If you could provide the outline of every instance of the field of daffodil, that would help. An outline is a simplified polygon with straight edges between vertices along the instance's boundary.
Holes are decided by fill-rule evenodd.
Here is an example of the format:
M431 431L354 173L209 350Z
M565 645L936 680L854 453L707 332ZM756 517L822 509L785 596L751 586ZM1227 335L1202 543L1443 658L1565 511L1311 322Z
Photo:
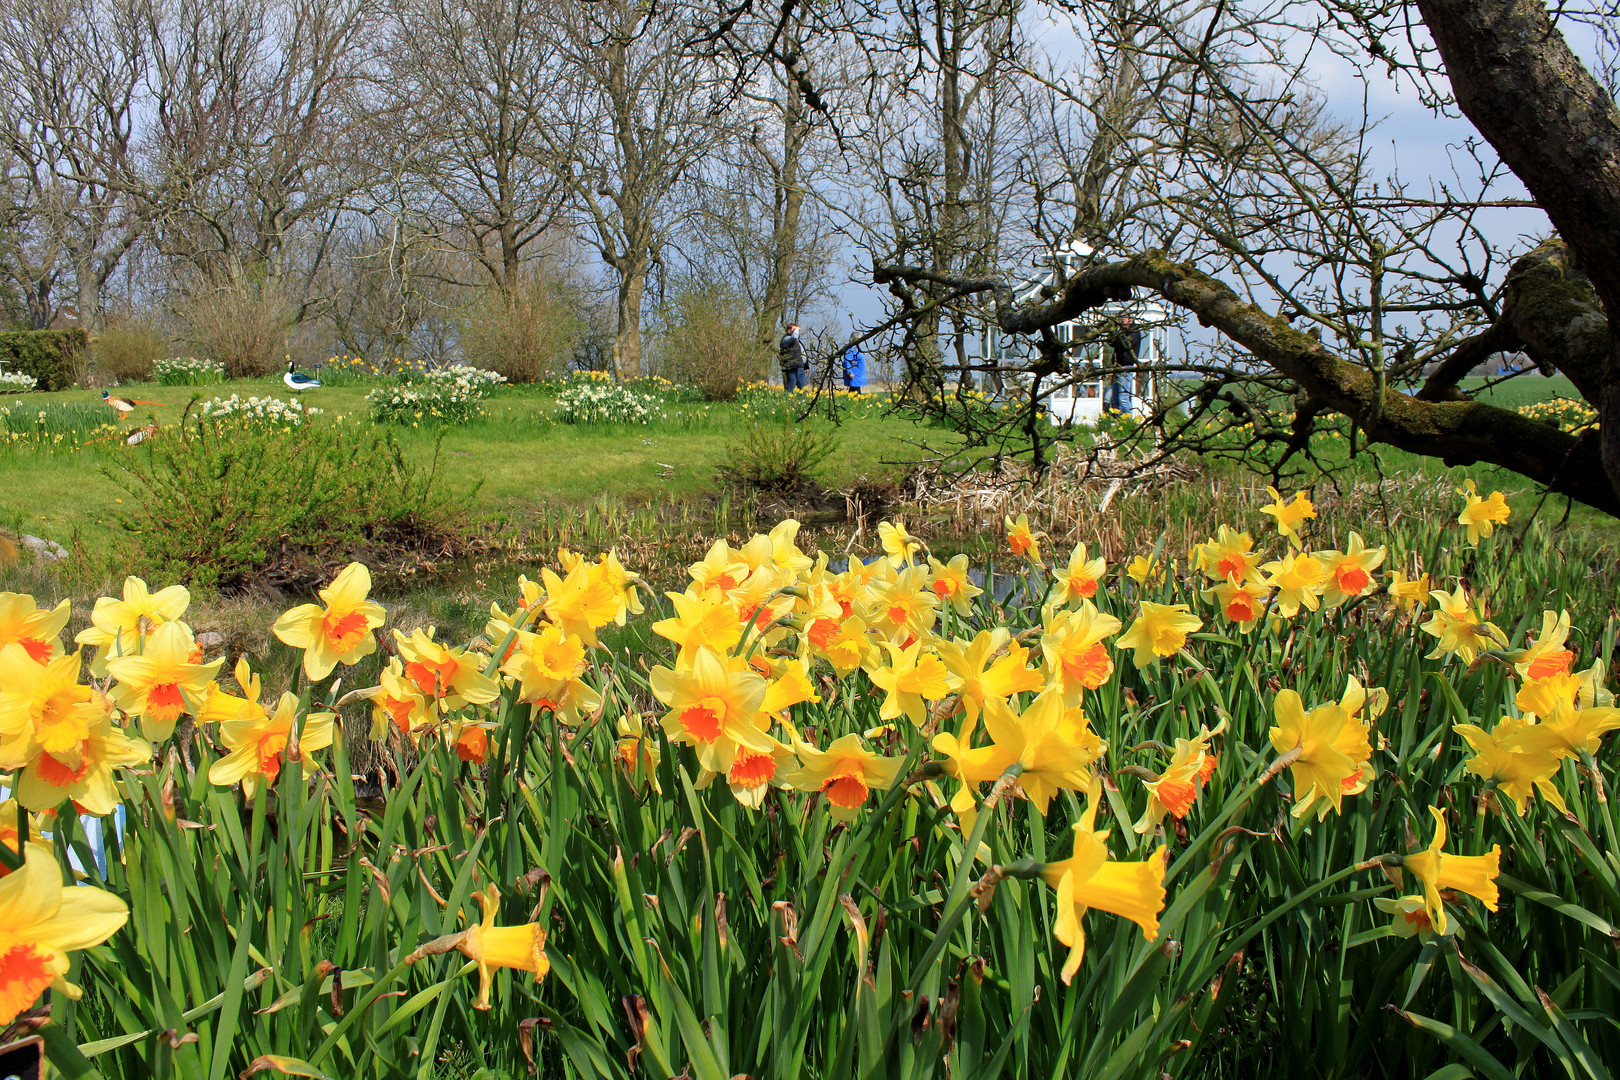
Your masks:
M62 1077L847 1077L1604 1076L1620 1054L1620 864L1610 732L1620 726L1605 666L1616 650L1615 599L1584 588L1594 573L1532 532L1516 547L1505 500L1467 486L1455 521L1412 523L1384 536L1328 535L1306 493L1272 498L1185 553L1154 549L1113 567L1082 545L1059 553L1023 519L1005 521L1003 562L982 572L887 521L869 561L800 550L797 521L707 552L682 591L656 597L615 554L570 554L490 605L487 629L470 642L443 641L432 627L392 631L359 563L275 621L274 635L301 658L292 687L269 694L248 658L209 654L187 625L188 592L129 578L67 643L69 608L0 593L0 759L12 797L0 807L0 1010L8 1043L37 1036ZM662 644L652 655L612 654L598 635L640 620Z

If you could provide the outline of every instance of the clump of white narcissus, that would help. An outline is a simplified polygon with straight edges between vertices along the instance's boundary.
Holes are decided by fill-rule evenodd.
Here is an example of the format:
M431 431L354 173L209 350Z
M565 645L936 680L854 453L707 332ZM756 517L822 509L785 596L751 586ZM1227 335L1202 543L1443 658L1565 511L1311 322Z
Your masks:
M321 414L324 410L305 406L296 399L290 402L271 396L250 396L245 398L233 393L229 398L214 398L202 403L199 408L200 414L213 420L234 420L250 424L276 426L294 426L302 423L306 418Z
M374 418L380 422L419 423L424 422L465 423L482 413L482 401L506 379L498 373L468 365L452 365L444 368L408 372L405 385L382 387L369 393L366 399L372 408Z
M663 406L656 397L596 378L576 376L570 379L558 396L555 418L568 424L591 423L620 423L644 425L664 416Z
M21 393L33 390L37 385L37 381L34 377L21 372L12 372L0 371L0 394Z
M157 360L154 366L153 377L159 384L177 386L195 386L215 384L225 381L225 368L222 362L203 358L175 357Z

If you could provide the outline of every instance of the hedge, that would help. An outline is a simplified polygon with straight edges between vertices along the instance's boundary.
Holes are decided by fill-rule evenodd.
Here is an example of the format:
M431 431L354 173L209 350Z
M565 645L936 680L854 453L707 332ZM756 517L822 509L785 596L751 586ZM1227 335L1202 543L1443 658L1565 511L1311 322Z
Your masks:
M34 376L39 391L54 391L68 389L78 382L83 373L88 342L87 333L81 328L58 330L0 332L0 370L17 371Z

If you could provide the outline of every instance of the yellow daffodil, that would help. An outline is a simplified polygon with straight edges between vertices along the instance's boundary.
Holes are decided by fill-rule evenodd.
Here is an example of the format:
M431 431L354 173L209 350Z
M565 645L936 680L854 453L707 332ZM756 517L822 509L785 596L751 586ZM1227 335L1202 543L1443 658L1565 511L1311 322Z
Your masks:
M1430 593L1438 607L1420 629L1438 640L1438 644L1426 657L1434 658L1453 653L1465 663L1472 663L1482 649L1505 646L1506 636L1495 624L1483 620L1475 611L1464 591L1460 583L1452 593L1436 590Z
M61 869L47 846L29 843L22 868L0 879L0 1025L8 1025L32 1006L46 988L53 988L70 999L79 999L82 990L65 979L71 965L68 953L101 944L119 930L128 919L128 906L114 895L94 887L63 884Z
M1597 704L1597 689L1601 682L1602 666L1595 665L1585 673L1565 672L1527 681L1516 696L1515 703L1524 712L1537 718L1539 722L1520 731L1514 739L1518 747L1526 751L1545 750L1560 756L1582 757L1596 754L1606 733L1620 728L1620 708Z
M897 523L880 522L878 529L881 546L891 566L897 568L914 565L916 555L921 548L921 543L907 531L903 520Z
M1447 889L1471 895L1481 900L1489 911L1497 911L1499 894L1496 879L1499 873L1500 845L1493 845L1489 854L1476 856L1451 855L1442 851L1448 837L1448 830L1442 810L1431 806L1430 812L1435 822L1435 834L1426 850L1405 856L1402 866L1422 883L1426 912L1435 931L1443 935L1447 933L1449 924L1440 890Z
M655 792L662 792L656 773L661 757L661 751L656 740L650 737L646 731L641 713L627 712L615 724L616 739L615 750L628 775L633 779L639 770Z
M723 594L741 584L751 572L749 565L736 553L732 551L725 539L719 539L710 547L703 560L689 567L689 575L699 591L714 589Z
M958 788L949 805L958 818L962 829L971 829L977 813L975 794L983 784L995 781L1017 762L1016 747L994 744L978 747L971 746L971 739L977 724L964 721L961 733L941 732L934 736L931 743L933 749L941 758L945 773L958 781Z
M59 657L42 666L23 645L14 642L0 649L0 769L15 769L24 765L42 749L67 750L86 738L95 719L108 711L100 693L79 683L81 660L78 652Z
M1047 602L1059 606L1078 606L1084 601L1093 599L1096 595L1100 582L1106 571L1106 561L1100 556L1089 559L1086 544L1080 543L1073 549L1066 567L1056 573L1054 583Z
M143 737L155 743L171 736L179 717L188 712L196 714L207 698L209 685L223 664L223 659L204 664L190 662L196 648L192 635L182 622L169 622L160 626L149 635L141 654L114 657L106 664L109 675L116 680L110 695L113 703L140 721Z
M984 591L973 584L969 578L969 560L965 554L958 554L945 563L930 557L929 564L931 579L929 587L941 604L949 604L958 615L965 617L972 615L972 601Z
M1319 608L1326 583L1326 570L1320 559L1308 554L1289 552L1280 560L1265 563L1260 569L1264 575L1263 584L1275 591L1275 608L1280 615L1287 618L1295 617L1302 607L1314 611Z
M581 638L592 648L597 644L596 631L612 622L617 617L624 599L623 589L615 584L603 564L588 564L581 562L568 571L564 579L548 568L542 568L541 575L545 596L541 604L547 620L563 628L570 636Z
M160 624L179 619L189 605L189 591L176 584L152 594L143 580L132 576L125 579L121 600L103 596L97 600L91 615L92 626L79 633L75 639L77 643L96 647L97 652L90 666L91 673L101 678L106 675L105 661L112 656L138 652L143 638Z
M277 779L293 736L298 707L298 697L289 692L282 695L273 714L265 717L251 717L221 723L220 740L230 752L211 765L208 776L210 783L223 787L240 782L244 796L253 797L261 783L273 786ZM335 714L330 712L310 712L302 718L297 735L296 750L301 755L328 747L333 742Z
M812 568L813 562L795 543L802 524L797 519L787 518L780 522L767 534L755 534L738 554L750 570L769 567L780 574L796 576Z
M1345 551L1329 550L1316 553L1323 567L1325 578L1323 597L1329 607L1337 607L1351 599L1365 595L1377 589L1372 573L1384 562L1388 550L1384 545L1374 549L1367 549L1361 536L1352 530Z
M550 971L550 963L545 953L546 929L537 923L528 923L511 926L495 926L501 893L493 883L485 890L473 892L482 910L482 920L465 931L455 948L478 965L479 989L473 1008L483 1010L491 1009L490 994L495 969L505 967L532 973L537 984Z
M1273 747L1282 755L1299 748L1300 754L1290 767L1294 782L1293 816L1301 817L1315 805L1321 817L1330 809L1341 812L1343 797L1365 788L1364 768L1371 755L1368 725L1357 716L1366 697L1358 682L1352 678L1344 699L1339 702L1323 704L1306 713L1300 696L1290 688L1279 692L1273 706L1277 725L1268 731Z
M20 644L36 662L42 665L63 654L60 636L70 615L71 601L63 600L53 609L36 608L34 596L0 591L0 648L10 644Z
M874 652L866 665L867 674L874 686L886 693L880 709L880 718L887 721L904 716L915 726L922 727L928 719L927 702L940 700L952 692L959 680L953 675L939 656L932 652L924 652L924 644L919 641L907 647L898 646L892 642L882 642L882 653Z
M843 619L824 617L814 619L806 626L804 637L812 653L826 659L840 678L845 678L863 665L871 651L872 647L866 633L865 623L858 617L851 616Z
M1010 516L1006 517L1004 523L1006 530L1009 549L1015 556L1028 559L1032 562L1039 562L1041 558L1039 543L1029 524L1027 514L1021 514L1015 519Z
M1112 677L1114 662L1105 643L1105 639L1121 631L1121 622L1111 615L1099 612L1089 601L1082 601L1080 608L1069 613L1048 608L1044 613L1041 647L1048 685L1061 693L1067 705L1079 705L1085 691L1099 688Z
M1163 605L1142 600L1138 617L1117 643L1118 648L1132 650L1135 667L1142 668L1154 665L1159 658L1173 655L1186 645L1187 635L1202 627L1202 620L1192 614L1186 604Z
M764 753L740 746L725 777L729 789L740 804L751 809L759 809L771 785L784 783L783 779L799 762L792 750L772 739L772 749ZM718 774L703 771L694 786L699 789L706 788Z
M318 591L322 604L304 604L287 611L275 621L274 634L291 647L303 650L303 667L306 677L312 681L324 680L339 663L351 665L376 651L377 645L373 631L386 621L386 612L382 606L368 599L371 583L370 571L362 564L355 562L347 565L326 588Z
M770 719L760 710L769 686L764 678L738 658L727 658L707 648L698 649L690 664L653 668L648 681L655 697L670 708L660 722L669 740L693 746L701 768L717 774L728 774L739 748L769 754L776 745L766 732Z
M1477 545L1482 537L1491 537L1496 525L1507 523L1511 512L1501 491L1493 491L1488 498L1479 498L1474 480L1468 479L1457 492L1465 497L1465 505L1456 522L1466 527L1470 545Z
M1298 527L1305 520L1314 519L1317 515L1314 506L1303 490L1296 493L1291 501L1286 501L1276 488L1268 486L1266 490L1274 502L1260 508L1260 512L1274 517L1279 534L1297 546L1300 542Z
M1133 558L1126 567L1126 574L1140 587L1144 588L1162 581L1164 576L1163 564L1154 555L1140 555Z
M404 673L423 694L437 699L442 712L455 712L470 704L489 704L499 696L499 683L484 671L485 657L459 648L446 647L433 639L434 628L419 629L407 637L396 629L395 636L398 653L404 664Z
M867 750L858 735L851 733L834 740L824 751L801 741L795 743L794 748L801 765L783 777L784 784L797 790L819 792L825 797L833 818L844 821L853 820L873 790L885 790L894 784L903 763L902 759L882 757Z
M1083 962L1085 948L1084 915L1093 908L1134 921L1142 929L1145 940L1152 941L1158 937L1158 915L1163 909L1166 895L1163 880L1168 858L1168 849L1161 845L1145 862L1120 862L1109 860L1106 842L1108 831L1096 831L1093 825L1100 800L1101 781L1095 778L1088 790L1089 799L1080 821L1073 826L1073 853L1069 859L1047 864L1042 873L1043 879L1057 891L1057 912L1052 934L1070 950L1059 974L1067 986Z
M650 625L653 633L672 641L679 647L678 658L688 661L698 648L704 647L721 652L727 652L741 640L742 628L734 609L724 602L723 595L710 591L696 597L687 594L670 592L666 594L674 606L676 615Z
M1559 772L1561 755L1552 749L1522 750L1523 737L1534 724L1528 721L1503 717L1489 733L1474 724L1455 724L1452 729L1464 738L1475 752L1474 756L1464 761L1464 769L1494 785L1497 792L1512 802L1519 813L1523 814L1534 791L1539 790L1547 801L1561 812L1567 813L1567 809L1552 779Z
M941 640L936 645L940 658L948 671L958 682L955 692L961 696L966 716L965 727L970 732L985 701L991 698L1006 700L1012 694L1041 690L1045 681L1040 672L1027 666L1029 649L1011 640L1010 632L1003 626L991 630L980 631L970 643Z
M1052 797L1062 790L1080 791L1087 788L1094 756L1086 747L1066 737L1067 708L1060 693L1050 690L1039 695L1020 715L999 699L990 699L985 703L983 718L986 733L995 745L1022 767L1019 785L1038 813L1044 817Z
M601 702L600 696L580 679L587 666L585 645L582 640L568 636L561 627L549 624L532 633L520 631L515 649L501 670L519 681L519 700L551 712L565 723L577 725L583 712L593 711Z
M265 711L261 701L262 691L259 676L253 673L246 657L239 657L233 672L238 687L246 696L239 697L226 693L217 682L209 684L203 702L194 715L199 723L213 723L241 719L247 715L264 716Z
M1401 570L1393 570L1389 572L1387 590L1398 611L1404 614L1414 609L1422 610L1427 604L1432 590L1430 578L1427 573L1420 573L1415 579L1408 579Z

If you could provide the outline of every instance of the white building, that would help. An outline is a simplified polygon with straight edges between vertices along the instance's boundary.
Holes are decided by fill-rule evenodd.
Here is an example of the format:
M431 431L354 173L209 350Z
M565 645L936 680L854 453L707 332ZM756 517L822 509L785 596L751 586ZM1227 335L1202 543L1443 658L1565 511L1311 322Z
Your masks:
M1046 376L1042 381L1042 401L1054 426L1075 423L1093 424L1101 417L1107 397L1106 379L1095 372L1110 361L1102 328L1129 316L1144 338L1138 352L1139 370L1130 377L1129 396L1130 412L1138 416L1148 416L1157 397L1156 377L1147 368L1160 362L1172 314L1162 305L1148 300L1110 303L1052 328L1059 342L1087 342L1070 350L1070 371ZM997 364L1001 395L1010 396L1029 386L1028 370L1039 355L1035 336L1009 335L990 324L984 334L983 355ZM1068 270L1092 248L1075 241L1050 255L1054 267L1018 285L1014 290L1014 303L1022 304L1038 300L1043 288L1056 288L1059 265Z

